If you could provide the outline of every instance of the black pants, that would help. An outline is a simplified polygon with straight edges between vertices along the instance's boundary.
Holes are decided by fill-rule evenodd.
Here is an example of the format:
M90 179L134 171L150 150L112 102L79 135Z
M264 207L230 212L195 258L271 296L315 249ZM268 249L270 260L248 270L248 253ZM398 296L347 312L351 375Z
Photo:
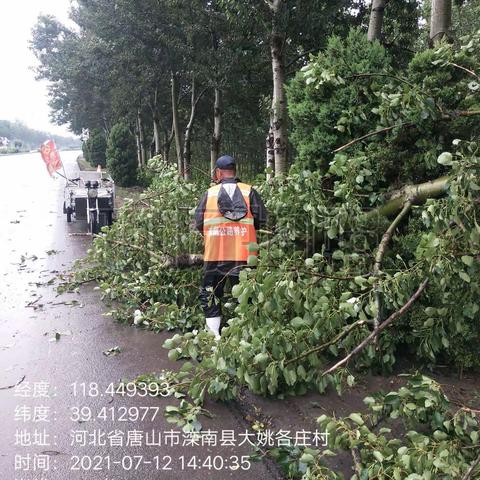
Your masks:
M209 271L205 271L199 297L206 318L209 318L221 316L221 301L223 297L225 285L228 279L231 286L238 284L239 280L238 275L227 275L224 273L216 271Z

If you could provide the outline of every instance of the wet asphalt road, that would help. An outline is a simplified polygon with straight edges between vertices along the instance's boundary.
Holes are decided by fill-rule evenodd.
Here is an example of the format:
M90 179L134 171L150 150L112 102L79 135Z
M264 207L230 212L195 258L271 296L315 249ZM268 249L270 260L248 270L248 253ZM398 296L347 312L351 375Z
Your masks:
M68 271L75 259L83 256L91 241L89 237L70 234L87 230L86 226L78 223L68 225L62 212L63 179L50 179L38 154L0 157L3 183L0 190L0 478L7 480L108 479L230 479L261 479L278 478L278 474L267 464L242 462L245 469L234 467L251 449L246 445L240 446L247 424L240 413L230 406L219 404L210 405L215 417L201 423L213 432L203 440L204 445L191 447L176 425L167 423L162 415L164 407L175 402L169 399L111 396L107 387L122 379L177 366L168 360L161 343L171 334L157 334L118 324L102 314L107 311L93 287L84 287L80 293L57 296L54 288L48 284L60 272ZM61 152L69 176L75 176L77 152ZM119 355L108 357L101 352L118 345L122 351ZM225 439L233 430L236 438L229 447ZM136 421L137 415L146 417ZM95 384L84 388L84 384Z

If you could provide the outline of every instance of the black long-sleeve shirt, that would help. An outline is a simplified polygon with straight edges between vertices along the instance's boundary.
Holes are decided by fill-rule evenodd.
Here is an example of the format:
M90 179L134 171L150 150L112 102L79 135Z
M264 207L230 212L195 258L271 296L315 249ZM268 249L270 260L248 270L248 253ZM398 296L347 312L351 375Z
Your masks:
M250 210L254 219L254 226L256 230L264 227L267 221L267 212L263 202L258 192L252 188L251 189L249 197L250 206ZM208 192L206 192L200 201L195 213L195 227L203 234L203 228L204 214L207 200ZM232 183L237 183L240 181L235 178L226 178L221 180L221 184Z

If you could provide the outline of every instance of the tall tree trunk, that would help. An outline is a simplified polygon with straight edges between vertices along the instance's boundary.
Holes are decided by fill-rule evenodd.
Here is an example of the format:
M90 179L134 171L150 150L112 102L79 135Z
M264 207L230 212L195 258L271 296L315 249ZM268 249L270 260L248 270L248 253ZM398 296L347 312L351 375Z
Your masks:
M451 26L452 6L452 0L432 0L431 7L430 30L430 43L433 45L447 35Z
M178 105L178 82L175 74L172 71L171 76L171 90L172 112L172 117L174 134L176 151L177 158L177 162L178 174L183 177L182 151L181 138L181 134L179 126Z
M140 159L140 168L143 168L145 166L147 158L146 159L145 138L143 124L140 109L137 113L137 126L139 134Z
M196 80L193 76L191 86L191 106L190 117L185 130L184 140L183 157L183 175L185 180L191 181L191 143L193 127L197 110L198 103L206 90L205 88L197 97L196 90Z
M284 43L285 35L280 30L280 21L285 0L272 0L271 4L272 14L272 29L270 41L273 81L272 115L273 121L274 150L275 158L275 175L280 175L286 172L287 162L287 146L288 142L287 123L287 109L285 89L285 76Z
M135 132L135 136L137 149L137 161L138 167L140 170L141 166L142 159L141 154L141 145L139 132L138 125L138 119L136 122Z
M369 41L381 40L383 23L384 13L385 6L388 0L372 0L372 5L369 24L368 32L367 36Z
M267 181L271 180L274 174L275 160L274 145L273 127L271 123L268 134L266 138L266 168L271 171L271 173L267 172L266 177Z
M153 125L153 136L151 148L151 152L155 156L160 154L162 146L161 137L161 119L158 110L158 87L155 87L153 102L151 102L150 107L152 115Z
M213 171L215 167L215 163L220 155L221 137L221 133L222 107L222 92L219 88L215 88L214 113L214 122L213 133L211 141L211 171Z
M160 154L162 149L161 132L160 120L156 111L154 111L153 116L153 121L154 143L154 155L156 155Z
M164 141L162 149L164 159L168 164L169 160L171 144L174 138L175 134L174 130L173 121L172 122L171 130L169 132L165 127L163 128L164 132Z
M196 84L195 77L193 77L191 84L191 107L190 116L189 120L185 129L183 151L183 175L185 180L190 181L191 179L191 137L193 125L195 114L195 106Z

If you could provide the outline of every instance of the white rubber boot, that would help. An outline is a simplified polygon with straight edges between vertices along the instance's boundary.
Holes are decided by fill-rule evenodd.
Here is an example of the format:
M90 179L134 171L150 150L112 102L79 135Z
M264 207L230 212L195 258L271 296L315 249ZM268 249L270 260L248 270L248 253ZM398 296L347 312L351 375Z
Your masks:
M217 340L220 339L220 331L221 317L219 316L217 317L206 318L206 321L207 329L212 332Z

